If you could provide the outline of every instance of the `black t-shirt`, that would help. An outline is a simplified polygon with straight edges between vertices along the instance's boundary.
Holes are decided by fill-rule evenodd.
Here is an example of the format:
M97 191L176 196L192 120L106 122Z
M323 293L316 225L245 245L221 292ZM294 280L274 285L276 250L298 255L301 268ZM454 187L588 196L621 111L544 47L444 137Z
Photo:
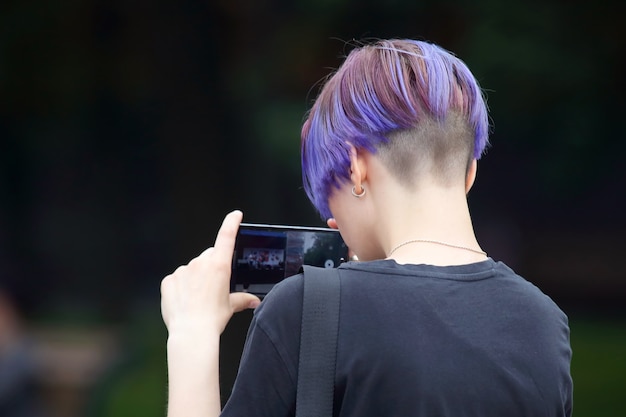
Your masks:
M483 262L460 266L401 265L392 260L346 263L341 266L341 296L335 392L335 416L381 417L386 416L481 416L570 416L572 404L571 355L567 317L550 298L503 264L490 259ZM255 311L232 393L223 411L222 416L294 416L304 277L297 275L278 284Z

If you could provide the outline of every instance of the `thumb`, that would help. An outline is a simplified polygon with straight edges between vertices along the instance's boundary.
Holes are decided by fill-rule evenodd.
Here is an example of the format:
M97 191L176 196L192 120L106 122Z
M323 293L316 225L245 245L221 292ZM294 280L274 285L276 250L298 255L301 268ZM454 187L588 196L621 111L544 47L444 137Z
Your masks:
M242 311L246 309L254 309L260 304L261 300L256 296L249 293L238 292L229 294L231 307L235 313Z

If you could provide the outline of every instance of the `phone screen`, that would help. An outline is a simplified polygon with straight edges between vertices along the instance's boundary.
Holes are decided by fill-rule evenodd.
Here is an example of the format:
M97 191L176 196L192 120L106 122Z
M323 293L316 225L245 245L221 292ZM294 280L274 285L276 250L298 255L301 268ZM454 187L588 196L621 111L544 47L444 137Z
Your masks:
M242 223L239 229L234 252L231 282L231 291L242 291L249 292L262 297L268 293L274 285L287 277L298 274L302 264L330 268L337 267L348 258L348 249L337 230L326 228L269 225Z

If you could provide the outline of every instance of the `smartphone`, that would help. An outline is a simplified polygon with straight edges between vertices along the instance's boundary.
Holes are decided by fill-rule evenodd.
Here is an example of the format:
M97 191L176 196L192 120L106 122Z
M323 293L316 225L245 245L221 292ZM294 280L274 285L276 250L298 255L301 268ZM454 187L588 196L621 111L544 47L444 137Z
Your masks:
M273 286L285 278L299 273L302 264L330 268L335 268L348 259L348 249L341 236L337 230L328 228L261 224L242 223L239 228L233 258L231 281L231 292L240 291L252 293L262 298L271 290Z

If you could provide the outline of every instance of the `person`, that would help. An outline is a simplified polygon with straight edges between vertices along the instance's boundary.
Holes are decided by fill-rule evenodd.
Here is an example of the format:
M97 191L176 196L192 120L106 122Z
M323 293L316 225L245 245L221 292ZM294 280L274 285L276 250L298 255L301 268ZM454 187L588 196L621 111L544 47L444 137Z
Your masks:
M337 228L358 259L340 265L341 293L334 409L334 416L571 416L572 406L571 351L567 316L549 297L504 264L493 259L478 245L466 200L477 174L477 163L489 141L488 111L481 88L464 62L436 44L406 39L390 39L364 44L352 50L338 70L327 80L303 123L301 152L304 187L310 199L330 227ZM303 284L303 275L294 275L275 286L262 303L249 293L229 293L230 261L242 211L235 210L226 216L212 247L162 280L162 315L168 330L169 416L293 416L295 407ZM248 308L255 309L232 393L222 411L220 405L218 365L220 335L233 313Z
M3 276L0 280L0 416L7 417L43 417L48 415L45 408L38 365L35 356L33 343L28 336L25 328L22 296L10 279Z

